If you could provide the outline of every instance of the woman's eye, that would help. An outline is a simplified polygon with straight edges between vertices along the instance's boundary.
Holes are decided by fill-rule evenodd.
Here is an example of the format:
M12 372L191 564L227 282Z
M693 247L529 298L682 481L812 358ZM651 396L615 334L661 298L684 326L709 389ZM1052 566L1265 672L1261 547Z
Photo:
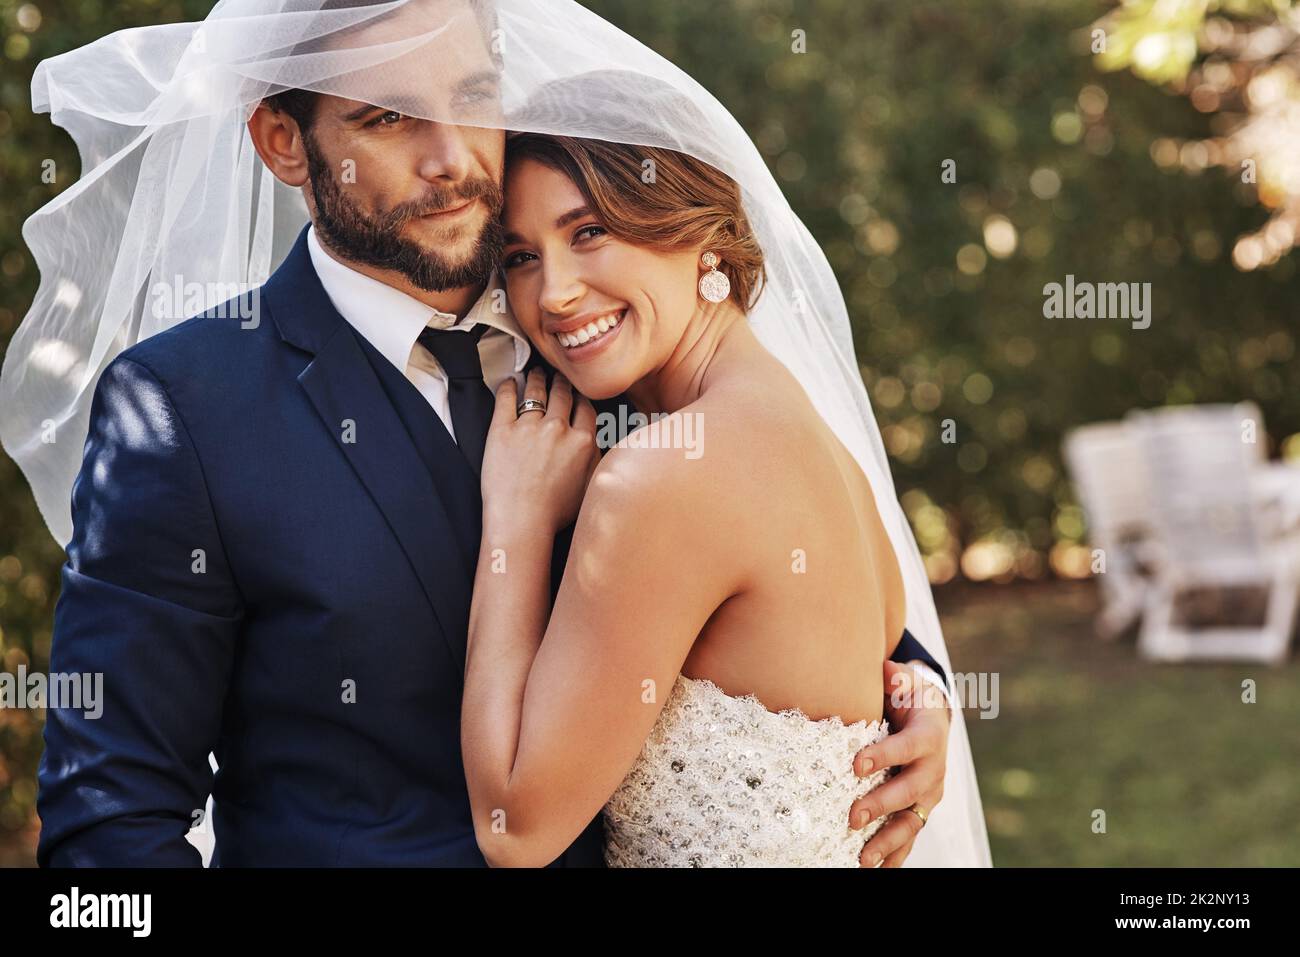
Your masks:
M530 257L534 254L522 251L518 251L509 255L503 260L503 269L509 269L522 264L526 261L523 257Z
M606 233L606 230L601 226L594 224L581 227L575 232L575 238L585 237L586 238L595 238Z

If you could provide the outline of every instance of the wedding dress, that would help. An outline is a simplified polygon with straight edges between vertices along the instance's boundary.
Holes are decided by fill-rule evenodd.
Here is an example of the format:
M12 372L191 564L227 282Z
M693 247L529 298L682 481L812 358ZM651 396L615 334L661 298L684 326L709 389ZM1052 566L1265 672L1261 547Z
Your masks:
M884 782L891 769L883 767L866 778L857 777L851 763L859 750L888 736L888 723L882 719L845 724L837 717L813 720L797 709L771 712L754 696L729 696L710 681L679 676L633 768L604 808L605 860L610 867L859 867L859 854L868 838L887 821L884 815L858 831L848 826L851 803Z

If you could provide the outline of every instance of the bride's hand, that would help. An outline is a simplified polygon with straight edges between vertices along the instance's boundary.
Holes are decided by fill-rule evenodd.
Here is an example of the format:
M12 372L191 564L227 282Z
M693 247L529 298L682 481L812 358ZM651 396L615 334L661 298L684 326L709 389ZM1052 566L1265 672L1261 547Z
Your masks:
M484 528L526 528L552 535L576 519L588 482L600 459L595 437L596 413L589 399L575 393L569 381L557 372L548 395L543 371L535 368L528 374L523 399L518 398L515 379L507 379L496 391L496 404L487 439L481 473ZM529 399L544 403L545 411L515 412L520 402Z

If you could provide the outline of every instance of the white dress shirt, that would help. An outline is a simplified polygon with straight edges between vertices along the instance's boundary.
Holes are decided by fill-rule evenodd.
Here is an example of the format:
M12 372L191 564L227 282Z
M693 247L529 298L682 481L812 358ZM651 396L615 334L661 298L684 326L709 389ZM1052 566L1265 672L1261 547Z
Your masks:
M448 397L448 378L435 357L416 340L426 327L467 331L480 323L491 327L477 343L486 386L494 392L505 379L514 375L522 391L522 372L532 349L510 311L498 274L494 272L484 292L463 318L442 312L380 281L363 274L332 257L319 243L313 226L308 229L307 243L312 263L329 299L345 320L417 388L455 439Z

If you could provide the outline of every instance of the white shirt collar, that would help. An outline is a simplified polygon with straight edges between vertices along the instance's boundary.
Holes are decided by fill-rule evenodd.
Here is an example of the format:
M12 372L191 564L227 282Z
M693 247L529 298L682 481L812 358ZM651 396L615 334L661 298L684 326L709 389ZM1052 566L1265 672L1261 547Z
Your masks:
M467 330L480 322L508 334L514 339L516 372L522 371L531 353L531 346L512 315L498 271L494 271L483 293L462 319L436 309L374 278L367 276L334 258L321 247L313 225L308 228L307 244L312 263L326 293L339 313L389 361L400 371L405 372L418 337L425 327Z

